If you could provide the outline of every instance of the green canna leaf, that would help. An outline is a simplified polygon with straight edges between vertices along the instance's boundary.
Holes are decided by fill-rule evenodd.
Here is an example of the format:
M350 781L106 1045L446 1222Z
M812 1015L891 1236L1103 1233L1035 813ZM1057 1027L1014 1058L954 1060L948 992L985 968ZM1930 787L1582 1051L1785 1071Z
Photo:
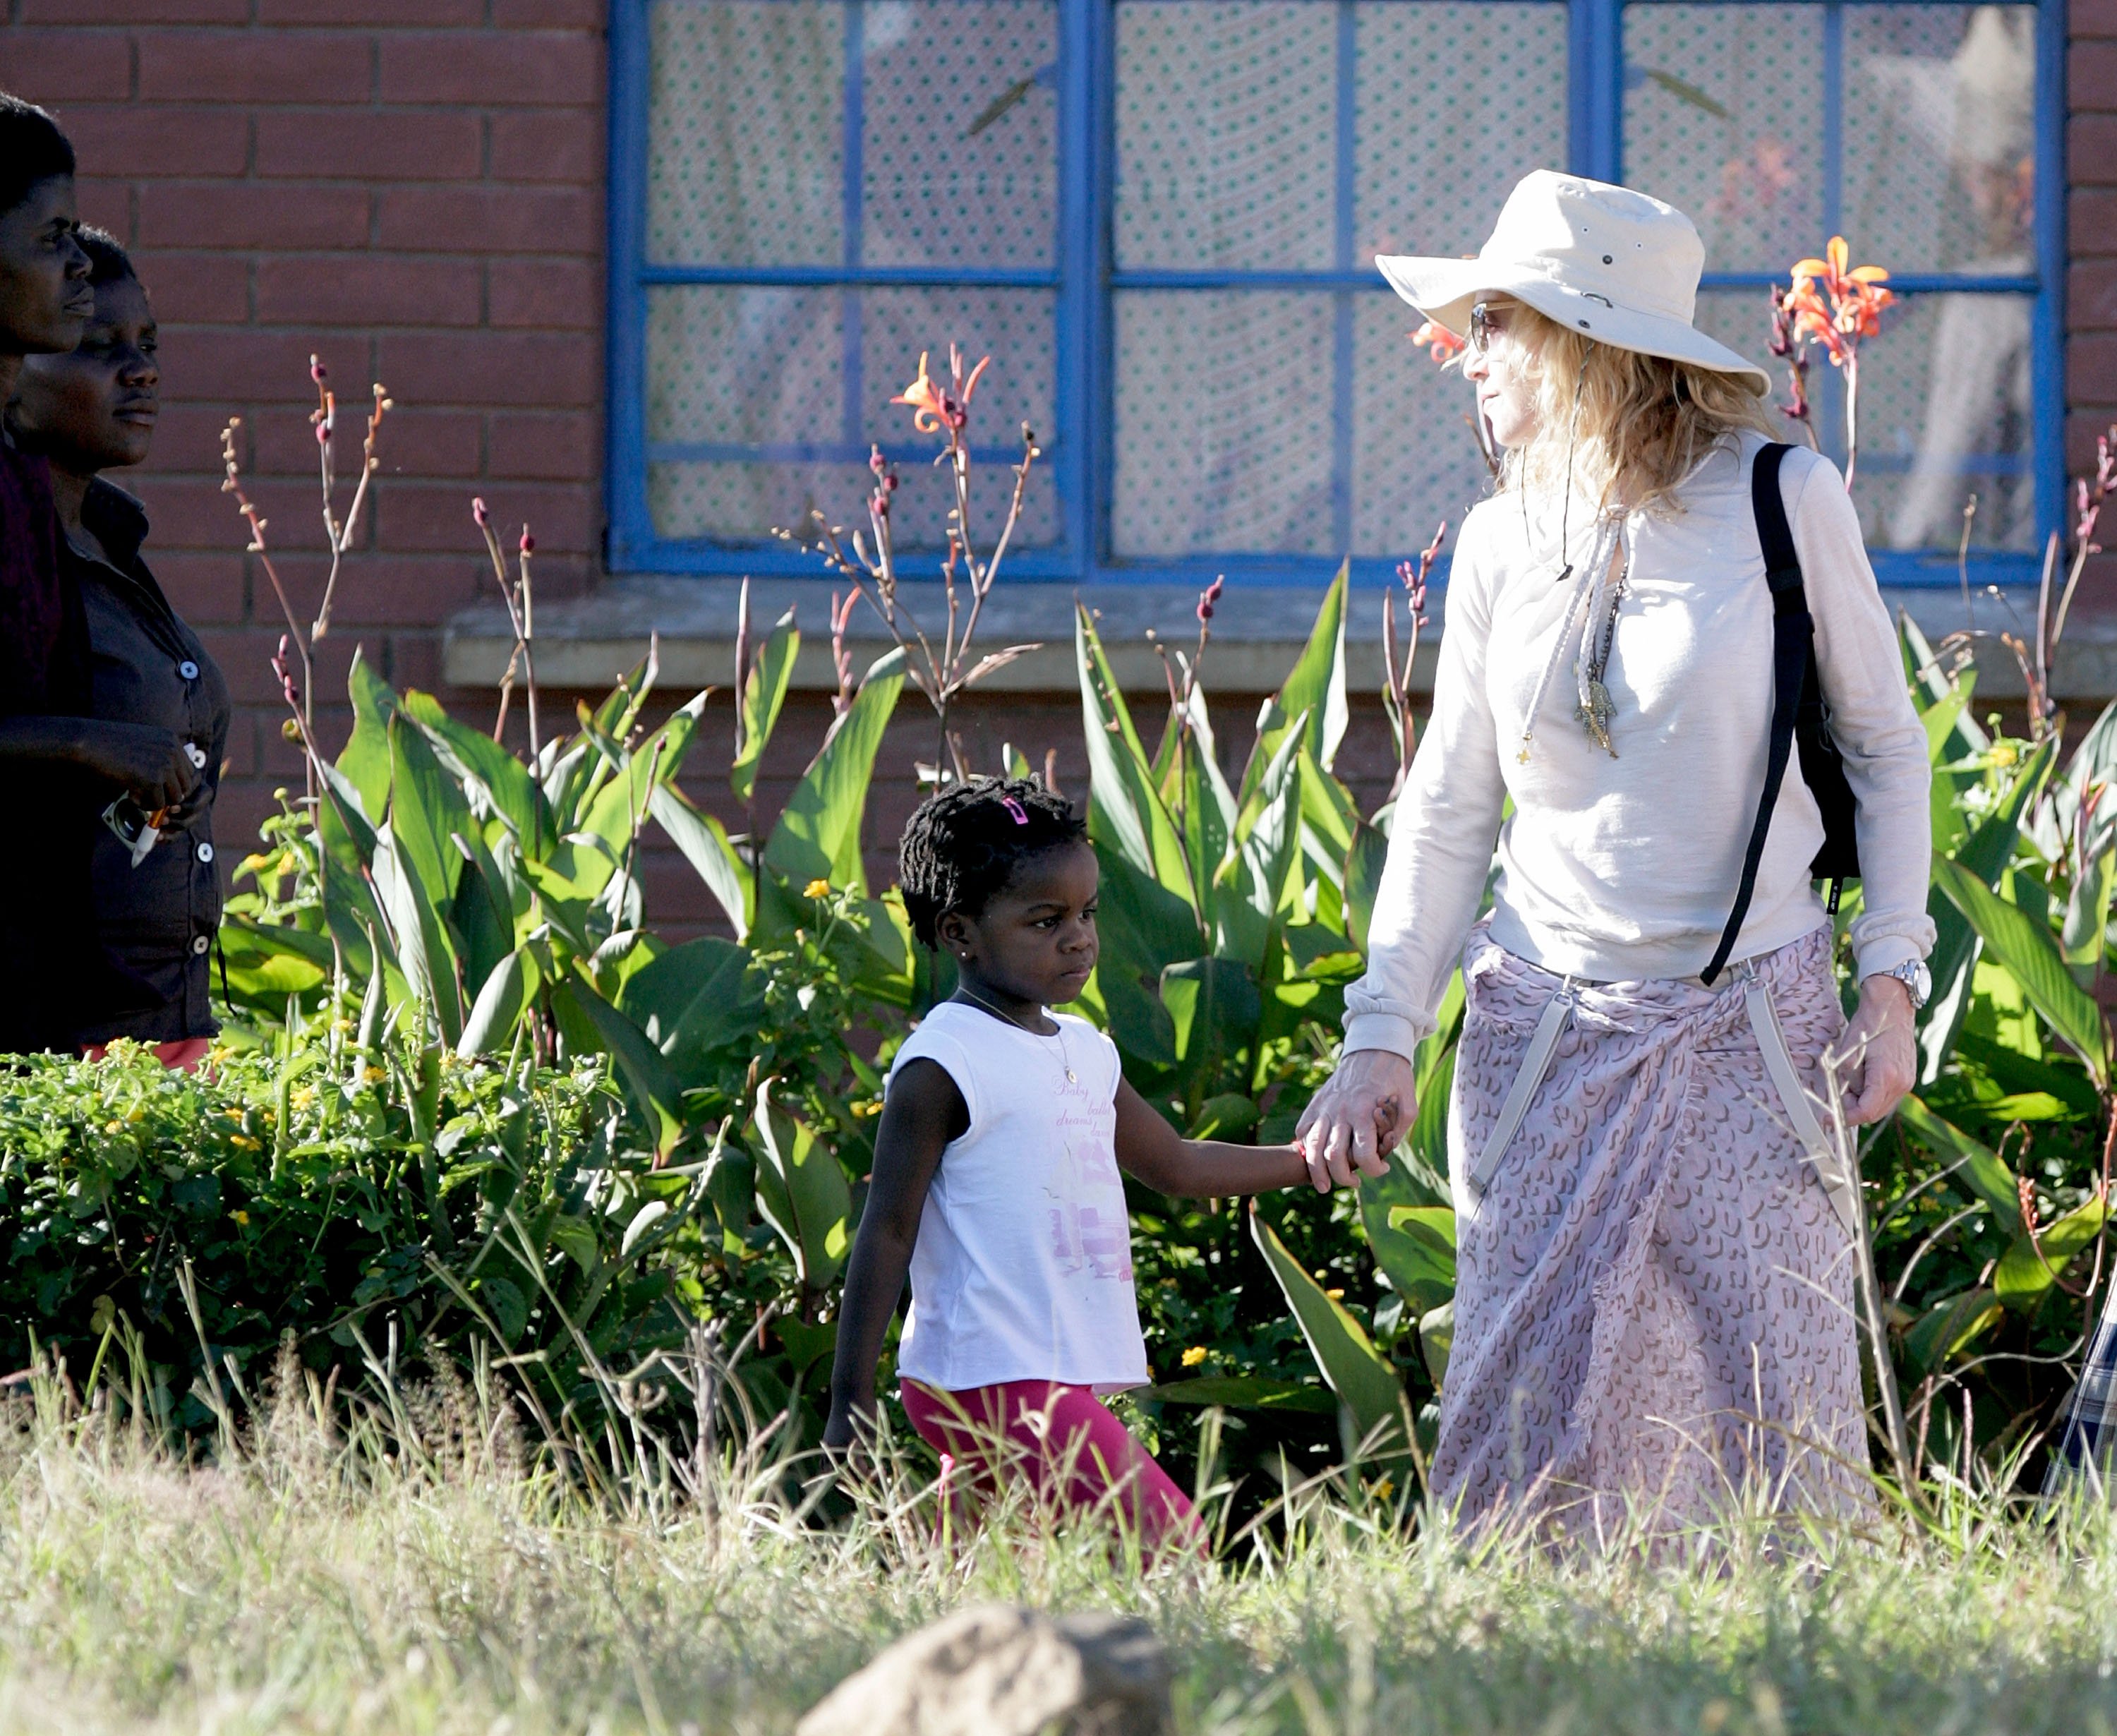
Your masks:
M1314 1385L1254 1376L1208 1376L1159 1384L1140 1391L1134 1397L1159 1402L1262 1410L1335 1415L1339 1401L1331 1392Z
M755 881L749 865L742 861L718 820L699 810L674 787L657 786L649 796L649 810L657 822L707 885L727 917L738 940L746 939L754 920Z
M553 986L552 1000L591 1026L612 1057L628 1096L648 1130L658 1160L666 1157L681 1137L683 1121L680 1083L665 1057L634 1022L603 997L587 977L584 964L576 960L573 976Z
M1284 1295L1326 1382L1351 1414L1357 1442L1377 1443L1371 1450L1385 1456L1404 1449L1408 1408L1401 1381L1350 1313L1314 1282L1252 1204L1250 1218L1252 1236Z
M529 1003L541 973L528 949L519 947L509 953L486 977L455 1046L457 1054L466 1058L505 1051L512 1043L523 1009Z
M1280 692L1266 701L1260 716L1257 734L1238 793L1239 802L1246 809L1266 772L1288 739L1298 735L1317 764L1326 772L1331 769L1349 718L1345 683L1344 633L1349 568L1346 561L1327 589L1305 648Z
M1994 1292L2003 1304L2018 1313L2028 1310L2041 1302L2078 1255L2093 1244L2109 1217L2109 1207L2102 1199L2092 1198L2070 1212L2043 1228L2033 1238L2025 1231L2011 1244L1994 1270L1991 1282Z
M1193 875L1175 826L1161 797L1120 688L1086 609L1076 604L1076 646L1091 784L1087 825L1092 839L1124 857L1137 870L1196 908Z
M1905 1337L1905 1350L1918 1369L1928 1373L1936 1372L2004 1318L2004 1308L1992 1290L1979 1286L1939 1302L1912 1326Z
M2020 1207L2017 1179L2013 1170L1987 1146L1935 1113L1916 1094L1906 1096L1896 1112L1906 1128L1936 1153L1960 1161L1956 1175L1966 1191L1992 1210L1995 1224L2004 1231L2020 1224Z
M737 801L747 806L753 798L757 770L779 717L799 653L800 637L791 607L780 619L758 651L747 675L740 699L737 751L729 769L730 783Z
M903 652L894 649L871 665L848 712L838 724L790 798L763 850L763 866L797 891L815 879L865 894L866 883L860 853L860 832L867 792L873 778L875 758L906 679Z
M757 1158L757 1199L760 1209L795 1258L804 1287L815 1291L827 1288L842 1269L850 1246L851 1193L837 1158L816 1137L813 1129L774 1098L780 1082L768 1078L759 1085L751 1124Z
M1980 936L1987 956L2006 969L2043 1022L2080 1055L2100 1087L2106 1090L2110 1081L2108 1032L2099 1005L2074 980L2046 922L1996 895L1981 880L1955 861L1936 856L1933 868L1936 882Z
M540 857L556 839L556 833L542 794L528 770L510 750L479 731L450 718L432 696L414 690L405 694L401 709L423 732L437 759L464 789L473 807L498 815L514 832L524 854Z

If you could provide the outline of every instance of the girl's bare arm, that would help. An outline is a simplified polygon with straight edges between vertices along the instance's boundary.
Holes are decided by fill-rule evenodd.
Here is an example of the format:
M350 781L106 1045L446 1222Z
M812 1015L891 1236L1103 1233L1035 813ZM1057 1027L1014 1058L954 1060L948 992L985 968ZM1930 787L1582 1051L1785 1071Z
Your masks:
M876 1374L884 1337L904 1286L925 1199L946 1145L968 1129L968 1110L956 1083L939 1064L921 1058L906 1064L890 1084L877 1134L870 1185L849 1262L840 1309L823 1445L843 1448L870 1422L874 1410Z
M1116 1098L1115 1154L1121 1169L1146 1185L1171 1197L1206 1198L1251 1194L1289 1187L1314 1180L1299 1148L1291 1145L1256 1147L1215 1141L1184 1139L1126 1083L1120 1081ZM1320 1193L1331 1190L1327 1175L1317 1184Z

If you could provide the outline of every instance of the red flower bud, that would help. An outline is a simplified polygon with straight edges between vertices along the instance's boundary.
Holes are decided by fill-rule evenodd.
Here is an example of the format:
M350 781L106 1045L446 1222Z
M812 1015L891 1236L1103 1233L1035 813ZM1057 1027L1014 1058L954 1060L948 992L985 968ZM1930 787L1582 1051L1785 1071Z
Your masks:
M482 529L488 528L490 522L490 515L483 498L473 496L472 508L474 521Z
M327 370L318 357L312 353L310 358L310 373L312 381L320 386L325 383L327 378Z
M533 553L535 547L535 540L525 524L519 539L519 552L525 556Z

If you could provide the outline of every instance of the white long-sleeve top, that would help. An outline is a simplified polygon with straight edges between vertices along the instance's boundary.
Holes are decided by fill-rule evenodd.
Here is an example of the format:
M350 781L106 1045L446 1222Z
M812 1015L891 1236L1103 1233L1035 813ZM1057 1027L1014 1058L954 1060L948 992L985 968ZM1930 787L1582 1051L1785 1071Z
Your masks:
M1628 571L1605 678L1616 704L1612 759L1578 723L1570 639L1539 709L1526 760L1520 758L1527 713L1566 616L1571 583L1560 584L1557 512L1524 518L1518 496L1487 499L1466 517L1451 570L1432 710L1400 797L1371 927L1368 971L1348 993L1344 1049L1410 1052L1434 1027L1437 1005L1480 903L1497 833L1500 866L1492 928L1498 944L1552 971L1604 982L1696 975L1709 960L1732 909L1764 776L1773 700L1773 610L1751 506L1749 463L1762 441L1750 435L1714 450L1680 488L1674 506L1632 514L1622 527ZM1822 687L1856 806L1863 908L1851 932L1861 977L1925 957L1935 937L1926 907L1930 854L1928 743L1907 693L1895 631L1876 588L1851 498L1830 462L1798 447L1784 459L1780 479L1812 616ZM1750 906L1731 958L1755 957L1799 938L1829 920L1807 870L1824 833L1795 755L1778 795ZM1577 509L1570 533L1577 561L1590 540Z

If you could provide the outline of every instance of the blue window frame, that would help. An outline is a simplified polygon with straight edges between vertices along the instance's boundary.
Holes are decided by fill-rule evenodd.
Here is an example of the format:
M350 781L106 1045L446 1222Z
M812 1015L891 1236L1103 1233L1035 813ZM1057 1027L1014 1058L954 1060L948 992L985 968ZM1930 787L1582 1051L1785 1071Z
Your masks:
M811 503L841 519L858 511L870 440L905 469L906 506L921 496L918 442L888 404L922 345L958 339L995 358L977 407L985 490L973 510L990 524L1017 449L992 432L1031 421L1046 455L1011 572L1086 584L1142 579L1321 580L1349 551L1358 575L1377 577L1482 492L1462 386L1403 341L1413 319L1371 267L1374 251L1469 252L1516 175L1552 161L1667 196L1697 218L1709 244L1700 323L1761 358L1764 287L1834 233L1892 271L1905 302L1867 354L1859 491L1878 569L1889 582L1953 584L1963 494L1979 493L1974 569L1982 581L2024 580L2064 513L2062 0L1980 7L1906 0L613 0L608 561L616 571L815 573L815 561L768 535ZM1820 427L1837 427L1838 381L1812 368ZM900 542L939 539L939 504L899 522Z

